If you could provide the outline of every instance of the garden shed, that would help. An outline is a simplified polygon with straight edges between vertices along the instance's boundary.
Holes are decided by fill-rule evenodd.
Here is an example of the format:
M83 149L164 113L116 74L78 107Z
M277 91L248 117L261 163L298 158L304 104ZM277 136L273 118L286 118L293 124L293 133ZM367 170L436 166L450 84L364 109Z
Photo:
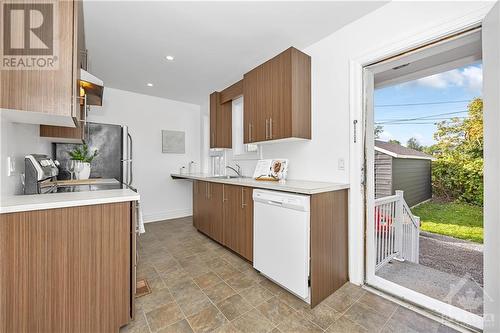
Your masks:
M405 202L411 207L432 198L432 187L431 172L433 157L420 151L408 148L396 143L387 142L376 140L375 143L375 198L379 198L387 196L394 195L396 190L404 191Z

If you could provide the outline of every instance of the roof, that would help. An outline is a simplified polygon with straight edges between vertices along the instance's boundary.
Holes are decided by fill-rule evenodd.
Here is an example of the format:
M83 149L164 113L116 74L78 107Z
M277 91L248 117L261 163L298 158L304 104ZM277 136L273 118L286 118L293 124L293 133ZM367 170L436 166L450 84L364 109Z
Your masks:
M397 158L420 159L431 160L435 160L434 156L429 155L417 150L405 147L399 144L381 141L379 140L375 140L375 150L380 152L391 156Z

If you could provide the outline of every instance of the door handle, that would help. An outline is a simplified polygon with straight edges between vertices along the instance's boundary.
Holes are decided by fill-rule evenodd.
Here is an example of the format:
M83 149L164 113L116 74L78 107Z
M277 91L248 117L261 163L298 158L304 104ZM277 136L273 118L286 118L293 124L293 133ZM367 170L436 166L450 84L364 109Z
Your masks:
M242 210L247 204L244 201L244 193L245 189L243 187L241 190L241 206Z
M273 136L272 131L272 118L269 119L269 123L270 131L269 129L270 134L270 138L271 140Z
M268 132L269 134L268 126L269 128L268 124L269 126L269 121L268 119L264 120L266 121L265 128L265 137L267 140L269 136Z

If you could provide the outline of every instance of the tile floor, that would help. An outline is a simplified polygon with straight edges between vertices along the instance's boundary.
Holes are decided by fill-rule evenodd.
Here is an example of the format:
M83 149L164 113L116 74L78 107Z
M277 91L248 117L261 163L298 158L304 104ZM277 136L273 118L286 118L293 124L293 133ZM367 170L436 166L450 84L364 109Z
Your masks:
M456 332L447 327L348 283L312 310L303 302L256 272L249 263L193 229L191 217L172 220L146 224L146 234L141 235L138 245L139 253L138 278L147 278L153 290L151 294L138 298L136 304L136 321L122 328L120 332L259 332L330 332Z

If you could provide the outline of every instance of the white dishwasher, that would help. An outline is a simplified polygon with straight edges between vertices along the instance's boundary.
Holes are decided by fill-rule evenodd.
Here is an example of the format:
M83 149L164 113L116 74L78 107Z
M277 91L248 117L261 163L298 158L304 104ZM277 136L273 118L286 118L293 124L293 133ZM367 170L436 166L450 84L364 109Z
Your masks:
M310 243L310 197L306 195L299 195L282 192L263 190L253 190L254 206L254 227L253 266L264 275L303 299L309 302L309 288L308 281L309 277Z

